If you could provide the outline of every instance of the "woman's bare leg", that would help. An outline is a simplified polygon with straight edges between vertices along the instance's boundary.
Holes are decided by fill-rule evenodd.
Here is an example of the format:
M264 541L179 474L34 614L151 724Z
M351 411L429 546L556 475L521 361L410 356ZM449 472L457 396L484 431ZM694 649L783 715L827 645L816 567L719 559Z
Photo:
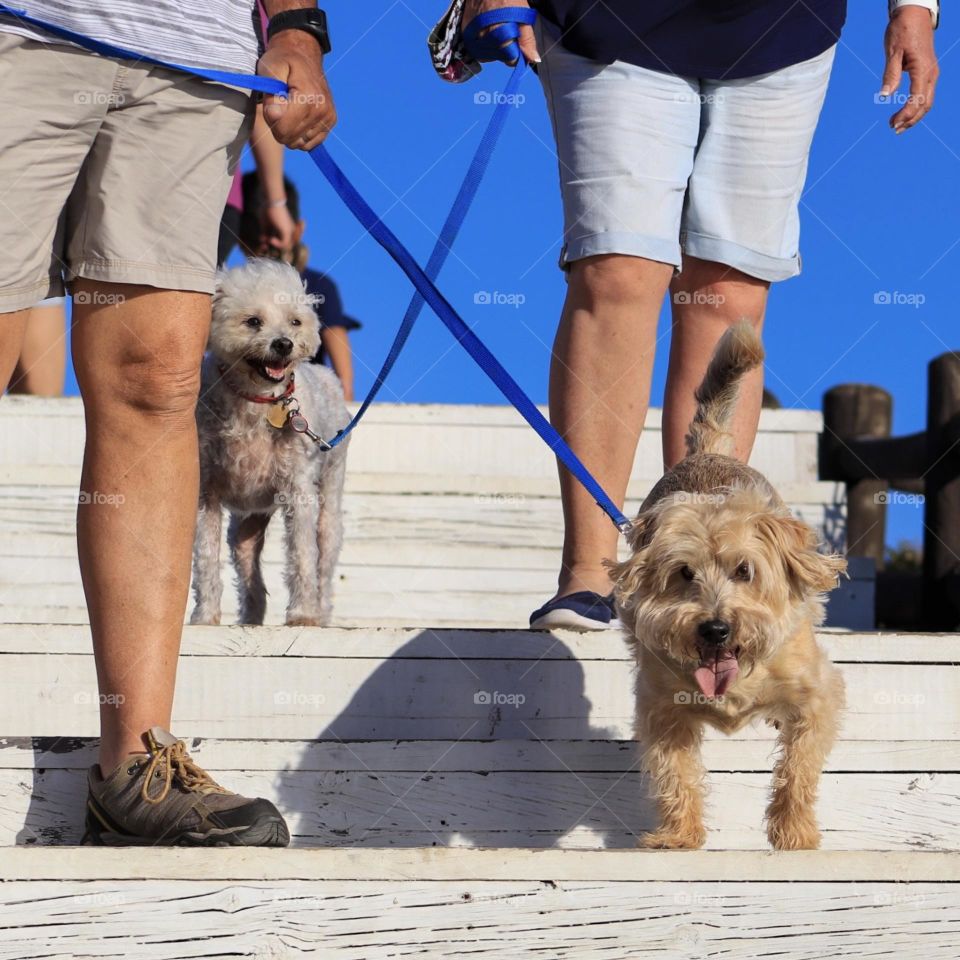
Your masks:
M66 365L66 324L64 303L58 304L38 306L29 311L22 348L9 389L10 393L43 396L61 396L64 389Z
M682 272L675 277L671 285L673 324L669 365L663 412L663 449L665 468L670 469L686 455L685 437L696 408L694 392L702 379L718 341L728 327L744 319L748 319L759 333L762 329L770 283L749 276L723 264L685 257ZM746 463L753 447L762 403L763 372L760 368L744 379L732 427L735 455Z
M554 347L550 383L550 420L616 503L623 504L640 434L647 414L658 317L673 269L671 265L630 256L612 255L586 258L570 265L569 289ZM612 588L602 560L615 557L619 532L579 483L563 468L559 469L565 528L563 553L557 597L586 589L606 596Z

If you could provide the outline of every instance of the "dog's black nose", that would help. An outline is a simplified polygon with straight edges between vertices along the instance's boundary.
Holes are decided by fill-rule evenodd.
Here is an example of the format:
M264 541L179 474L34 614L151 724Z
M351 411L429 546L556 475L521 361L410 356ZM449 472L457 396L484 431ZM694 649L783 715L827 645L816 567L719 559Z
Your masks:
M702 622L698 628L698 632L703 640L709 644L720 646L727 642L730 636L731 630L730 625L725 621L717 619Z
M271 348L275 353L281 356L288 356L292 351L294 345L291 339L285 337L281 338L278 338L272 341Z

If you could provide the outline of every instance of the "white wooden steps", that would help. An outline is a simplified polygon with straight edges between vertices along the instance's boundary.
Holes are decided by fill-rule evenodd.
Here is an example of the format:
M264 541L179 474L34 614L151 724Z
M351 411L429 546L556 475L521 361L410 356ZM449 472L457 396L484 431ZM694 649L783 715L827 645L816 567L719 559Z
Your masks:
M287 813L296 845L321 847L480 846L594 849L627 848L653 822L632 739L631 665L620 637L557 633L357 628L350 629L187 627L175 705L176 729L202 763L232 789L269 796ZM847 679L849 705L840 739L823 780L820 808L825 850L958 849L960 840L960 635L867 635L827 632L821 638ZM0 844L72 843L80 837L85 776L99 722L94 667L83 627L11 625L0 629L0 808L9 812L0 825ZM711 774L711 850L767 849L761 821L768 792L774 731L760 724L729 738L709 736L705 755Z
M351 442L345 508L346 533L334 611L337 624L429 624L433 626L518 627L554 590L562 534L555 462L546 448L513 410L499 406L375 405ZM0 404L0 604L5 622L85 622L87 618L76 561L74 519L84 427L79 401L12 397ZM845 509L842 485L818 482L816 460L821 414L809 411L764 411L752 463L770 477L792 508L838 549L843 546ZM829 624L856 629L872 627L873 571L856 564L831 602ZM660 410L651 410L635 463L626 512L631 513L661 473ZM284 595L280 523L269 527L264 559L269 598L267 622L282 623ZM236 617L231 575L224 559L225 621Z
M0 421L0 960L283 958L627 960L655 955L683 960L818 960L835 957L956 959L960 933L960 635L894 635L871 632L872 572L854 564L852 581L831 600L831 626L820 637L847 679L849 710L824 776L819 804L824 849L812 853L772 854L762 831L775 731L762 726L704 744L710 791L708 848L693 854L634 850L635 837L653 822L632 733L631 665L621 638L517 630L553 587L561 535L554 460L517 416L503 407L376 406L352 444L346 506L346 544L331 629L186 627L173 726L198 760L229 788L274 798L289 819L294 846L282 851L78 848L87 768L95 759L98 708L95 674L75 557L73 514L84 428L78 401L3 398ZM797 511L837 548L844 540L843 489L816 479L819 413L765 410L753 460ZM659 474L659 411L651 411L628 496L630 513ZM265 554L272 624L283 616L278 530L272 529Z

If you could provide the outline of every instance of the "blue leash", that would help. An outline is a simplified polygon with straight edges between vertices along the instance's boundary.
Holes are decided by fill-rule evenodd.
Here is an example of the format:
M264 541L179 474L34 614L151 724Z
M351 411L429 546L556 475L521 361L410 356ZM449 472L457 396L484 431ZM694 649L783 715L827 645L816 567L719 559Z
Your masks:
M329 441L331 447L341 443L363 417L395 363L426 303L560 460L594 498L596 502L622 532L631 526L629 521L522 389L455 311L433 282L444 264L479 187L505 123L512 97L528 69L518 44L520 24L533 24L536 14L528 8L505 8L478 15L464 33L464 42L477 59L501 60L516 65L503 96L497 105L425 269L421 268L406 248L372 210L321 145L308 152L312 160L359 222L403 270L417 291L411 301L389 353L371 391L348 426ZM103 56L140 62L193 75L205 80L272 95L286 95L286 85L272 78L179 65L142 55L32 17L24 11L0 3L0 15L6 15Z

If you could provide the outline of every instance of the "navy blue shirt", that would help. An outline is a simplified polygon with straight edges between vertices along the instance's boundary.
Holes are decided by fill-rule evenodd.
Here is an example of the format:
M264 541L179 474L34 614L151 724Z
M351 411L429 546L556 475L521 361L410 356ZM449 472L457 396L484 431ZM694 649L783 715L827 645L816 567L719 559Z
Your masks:
M305 283L307 293L315 295L322 298L315 308L324 327L342 327L350 331L360 329L361 323L356 319L345 314L338 287L331 278L311 268L307 267L301 275Z
M744 78L777 70L815 57L837 42L846 17L846 0L598 0L531 0L532 7L562 30L564 47L576 54L607 64L620 59L646 68L692 78L720 80Z

